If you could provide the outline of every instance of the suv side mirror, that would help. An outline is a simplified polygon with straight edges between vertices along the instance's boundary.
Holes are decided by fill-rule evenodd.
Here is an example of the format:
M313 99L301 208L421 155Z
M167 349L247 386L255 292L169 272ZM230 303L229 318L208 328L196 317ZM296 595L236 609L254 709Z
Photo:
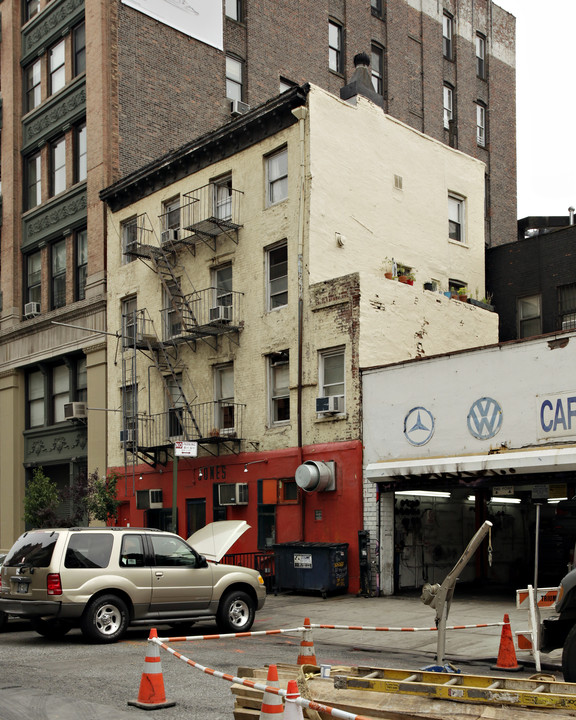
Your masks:
M199 555L199 561L198 566L199 568L203 568L208 566L208 563L205 556L201 555Z

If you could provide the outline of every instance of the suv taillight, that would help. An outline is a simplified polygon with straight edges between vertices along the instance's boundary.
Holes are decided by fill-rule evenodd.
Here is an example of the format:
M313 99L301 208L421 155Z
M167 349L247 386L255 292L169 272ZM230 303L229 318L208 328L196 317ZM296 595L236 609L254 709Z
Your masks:
M62 588L60 574L58 573L50 573L47 577L47 595L62 595Z

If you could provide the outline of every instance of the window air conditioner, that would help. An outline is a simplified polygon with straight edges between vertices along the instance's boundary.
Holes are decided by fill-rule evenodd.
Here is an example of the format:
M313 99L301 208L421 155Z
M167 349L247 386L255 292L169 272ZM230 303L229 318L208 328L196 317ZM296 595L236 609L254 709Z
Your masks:
M137 509L142 510L155 509L159 509L163 508L163 493L162 489L150 489L146 490L137 490Z
M26 318L32 318L38 316L40 313L40 303L36 302L27 302L24 307L24 314Z
M230 105L231 109L231 116L238 116L246 114L250 109L249 105L239 100L232 100Z
M161 232L161 243L176 242L179 240L179 232L180 232L178 228L170 228Z
M316 398L316 412L319 414L327 414L344 412L344 395L333 395L335 396L320 397Z
M86 403L82 402L72 402L64 404L64 417L69 420L76 419L87 419L87 412Z
M120 431L120 443L134 444L136 437L136 433L134 429L129 429L125 431L123 430Z
M218 497L220 505L248 505L248 483L224 483L218 485Z
M231 322L232 318L232 306L222 305L218 305L209 309L210 322L217 323L227 323Z

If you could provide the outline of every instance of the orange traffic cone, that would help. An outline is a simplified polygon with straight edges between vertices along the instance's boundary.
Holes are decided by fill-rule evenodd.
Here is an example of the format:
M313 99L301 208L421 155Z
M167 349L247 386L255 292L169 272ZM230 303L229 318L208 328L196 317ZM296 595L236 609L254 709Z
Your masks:
M510 624L509 615L505 613L504 618L504 624L502 628L501 637L498 656L496 664L491 666L491 669L510 671L518 671L524 669L519 664L518 666Z
M284 711L283 701L281 695L266 691L264 693L261 707L260 720L280 720ZM279 688L277 666L274 664L270 664L268 670L266 685L270 687Z
M317 663L312 636L312 632L310 628L310 622L309 618L305 618L304 624L305 628L302 634L302 640L300 646L300 651L297 660L297 665L304 665L306 664L317 665Z
M296 703L296 699L300 697L296 680L289 680L287 686L285 712L284 710L283 720L304 720L302 706Z
M128 705L137 707L141 709L151 710L165 708L174 706L177 703L166 699L159 649L157 644L149 642L137 700L128 701ZM149 636L149 640L158 636L156 628L152 628Z

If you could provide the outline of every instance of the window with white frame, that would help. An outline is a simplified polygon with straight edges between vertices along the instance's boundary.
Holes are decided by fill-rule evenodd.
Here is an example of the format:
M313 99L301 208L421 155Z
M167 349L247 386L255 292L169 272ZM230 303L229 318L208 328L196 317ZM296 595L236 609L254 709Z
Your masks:
M371 68L372 84L375 91L378 95L383 95L384 87L384 49L380 46L376 44L372 44L371 49Z
M137 330L137 295L133 295L125 298L121 301L122 327L123 347L125 348L134 346L136 340Z
M336 348L331 350L321 351L319 358L319 397L340 396L345 397L345 348Z
M465 199L456 195L450 194L448 198L449 239L457 242L464 243L465 241L464 223L465 219Z
M273 310L287 305L288 301L288 254L287 241L266 250L267 280L267 302L268 310Z
M137 249L138 239L138 230L137 217L135 216L121 223L122 257L123 264L129 263L134 261L135 257L132 253Z
M63 192L66 188L66 143L64 137L61 137L50 144L50 195L53 196Z
M36 60L24 70L25 88L25 112L31 111L41 103L41 60Z
M220 220L230 220L232 217L232 177L230 174L213 181L214 195L214 216Z
M38 427L45 425L45 376L43 372L39 370L27 374L27 425L29 428Z
M226 97L231 100L235 100L242 101L243 93L243 65L240 60L231 56L226 56Z
M518 334L519 339L541 334L542 330L541 305L541 295L533 295L519 298L517 300Z
M41 270L42 266L42 255L40 250L31 254L26 257L26 302L35 302L40 304L41 300L41 278L42 274Z
M266 205L271 206L287 198L288 194L288 152L286 147L265 158L266 166Z
M446 59L453 60L453 37L454 21L452 16L445 12L443 15L443 54Z
M476 106L477 139L477 144L482 147L486 147L486 109L483 104L477 103Z
M241 4L241 0L225 0L225 13L227 17L237 21L241 21L242 17L241 11L242 9Z
M161 225L161 243L174 242L180 238L181 214L180 195L163 203L162 208L163 212L160 217Z
M475 40L476 62L476 72L478 77L482 79L486 79L486 65L485 61L486 53L486 38L481 34L477 32Z
M30 209L39 205L42 201L42 166L41 153L38 152L26 159L25 171L26 177L26 208Z
M184 399L182 391L182 374L176 374L175 376L168 379L167 382L169 394L168 405L168 438L174 438L181 437L184 435L183 422L183 413Z
M70 372L68 366L63 364L55 366L52 373L52 415L54 423L60 422L64 422L65 418L64 409L64 405L69 402L70 384Z
M213 303L214 306L232 306L233 302L232 287L232 265L228 264L214 269L212 271Z
M66 240L61 240L51 245L51 305L52 309L63 307L66 303Z
M49 94L52 95L64 87L66 82L65 69L65 40L61 40L49 50L48 54L49 72Z
M288 422L290 419L289 359L289 351L285 350L268 356L269 394L269 403L270 425Z
M445 130L450 128L450 123L453 119L453 88L449 85L445 84L443 87L443 122Z
M216 414L215 420L216 426L220 431L233 429L235 427L234 402L234 374L233 363L217 366L214 371Z
M342 54L342 37L343 33L341 25L331 20L329 23L329 69L338 73L342 72L343 67Z
M87 267L88 261L88 238L86 228L76 231L75 236L75 300L83 300L86 296Z
M87 179L87 132L86 123L84 122L76 126L74 133L74 178L75 182L81 182Z

